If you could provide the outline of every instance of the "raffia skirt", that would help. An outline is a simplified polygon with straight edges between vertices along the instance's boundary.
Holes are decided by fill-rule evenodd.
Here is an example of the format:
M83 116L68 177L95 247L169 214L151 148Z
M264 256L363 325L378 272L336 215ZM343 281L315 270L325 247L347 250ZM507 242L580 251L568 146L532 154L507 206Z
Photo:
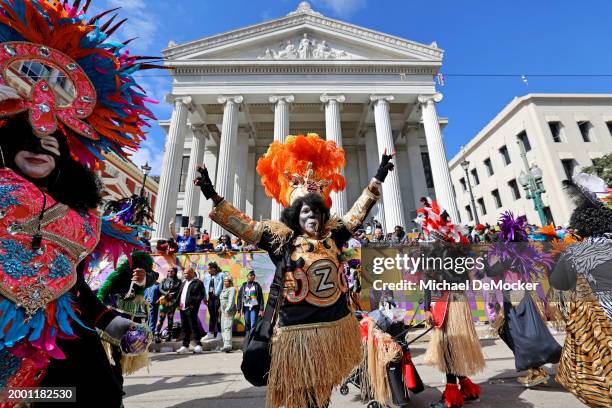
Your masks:
M276 328L272 341L272 357L268 384L266 408L304 408L308 406L324 407L328 402L333 388L341 383L362 360L362 344L358 322L354 315L350 314L337 321L313 324L298 325Z
M472 318L471 310L467 298L463 292L450 292L448 310L443 325L439 328L434 328L424 359L425 364L436 367L439 371L460 376L471 376L483 370L485 366L485 362Z
M566 324L566 337L556 377L556 381L572 393L585 404L591 407L612 407L612 323L597 300L593 295L589 285L583 277L578 276L575 298L569 305L569 318Z

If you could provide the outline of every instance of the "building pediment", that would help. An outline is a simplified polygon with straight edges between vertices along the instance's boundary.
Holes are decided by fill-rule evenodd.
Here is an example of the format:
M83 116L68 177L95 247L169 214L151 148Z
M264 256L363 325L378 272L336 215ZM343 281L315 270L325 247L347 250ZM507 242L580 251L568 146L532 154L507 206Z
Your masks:
M179 45L172 44L162 53L170 65L172 61L183 62L210 60L280 61L287 60L308 60L312 61L345 60L358 62L364 60L398 60L440 63L444 52L434 44L426 45L382 33L323 16L301 3L297 10L284 17Z

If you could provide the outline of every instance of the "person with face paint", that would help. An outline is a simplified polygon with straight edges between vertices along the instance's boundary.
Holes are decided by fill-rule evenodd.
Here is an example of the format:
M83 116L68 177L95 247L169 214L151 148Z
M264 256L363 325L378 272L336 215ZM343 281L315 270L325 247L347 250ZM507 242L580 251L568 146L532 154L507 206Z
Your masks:
M214 208L210 216L213 221L248 243L256 243L259 248L267 251L277 270L284 274L284 287L277 326L274 331L270 371L268 379L267 408L327 407L333 387L341 383L362 360L362 346L358 322L349 309L347 299L348 287L339 259L342 247L359 227L380 196L381 186L389 171L393 170L392 155L384 153L377 173L349 211L341 218L330 215L330 192L344 189L345 182L340 170L345 164L344 150L314 134L304 136L289 136L284 143L273 142L264 157L260 158L257 168L267 193L284 206L280 221L255 222L216 193L205 168L200 168L201 177L195 180L206 198L213 200Z
M84 280L84 273L93 253L99 259L110 254L116 256L139 245L131 234L136 230L126 227L122 229L100 216L97 209L101 201L101 186L93 170L107 151L126 158L125 147L135 150L144 138L143 118L152 114L144 105L145 95L134 86L133 73L147 66L137 57L127 54L122 44L105 42L115 28L98 21L104 14L91 19L85 17L90 2L60 2L49 0L14 0L0 4L0 390L21 387L76 387L76 401L69 405L75 407L101 406L115 408L121 407L122 393L103 349L97 328L136 353L147 347L135 335L139 328L100 302ZM45 68L40 75L14 74L25 64L39 64ZM22 403L17 400L6 401L0 394L0 408L10 408ZM36 402L27 406L42 407L48 404ZM60 83L70 85L57 92Z

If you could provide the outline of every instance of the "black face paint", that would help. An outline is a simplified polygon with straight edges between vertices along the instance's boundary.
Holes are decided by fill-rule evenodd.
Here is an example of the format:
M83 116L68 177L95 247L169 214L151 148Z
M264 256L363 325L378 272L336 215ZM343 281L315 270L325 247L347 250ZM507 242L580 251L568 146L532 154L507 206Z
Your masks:
M47 155L52 156L57 164L60 158L57 154L46 149L42 144L42 140L33 134L30 134L25 137L21 146L20 147L19 151L25 151L36 154Z

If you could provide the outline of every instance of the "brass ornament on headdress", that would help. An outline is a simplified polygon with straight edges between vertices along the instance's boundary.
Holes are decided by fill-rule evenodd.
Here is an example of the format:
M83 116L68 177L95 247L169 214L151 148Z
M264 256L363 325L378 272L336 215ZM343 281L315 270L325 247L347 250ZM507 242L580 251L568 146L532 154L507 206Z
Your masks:
M289 172L285 172L285 176L289 181L290 188L288 192L287 202L291 205L296 200L308 194L313 193L323 196L325 188L331 184L332 181L316 179L314 175L314 171L312 167L312 163L308 162L306 173L304 176L297 173L289 174Z

